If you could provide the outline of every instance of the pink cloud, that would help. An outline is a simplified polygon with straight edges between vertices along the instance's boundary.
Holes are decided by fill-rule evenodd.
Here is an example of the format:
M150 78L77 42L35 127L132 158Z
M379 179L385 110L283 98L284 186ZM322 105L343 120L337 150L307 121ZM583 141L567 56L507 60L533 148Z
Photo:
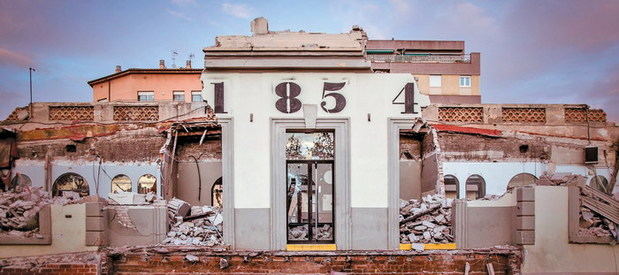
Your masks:
M0 48L0 65L13 65L23 67L27 67L32 66L33 62L34 63L32 59L26 56L16 52L4 48Z

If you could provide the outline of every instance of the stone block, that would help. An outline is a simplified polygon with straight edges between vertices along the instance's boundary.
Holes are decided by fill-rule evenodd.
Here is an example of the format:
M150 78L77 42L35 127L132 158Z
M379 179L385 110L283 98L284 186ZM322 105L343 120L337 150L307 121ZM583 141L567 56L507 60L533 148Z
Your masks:
M518 202L516 206L516 216L534 216L535 214L535 202L531 202L526 201L522 202Z
M90 216L92 217L86 217L86 231L104 231L106 226L106 219L103 217L94 217Z
M107 245L108 241L107 236L105 231L89 231L91 232L86 232L86 245L89 246L102 246Z
M515 235L515 238L517 238L513 241L517 244L524 245L534 245L535 243L535 231L517 231Z
M535 228L535 216L520 216L515 218L515 228L518 230L534 230Z
M88 202L90 203L85 203L85 208L86 216L89 217L103 217L104 214L103 213L102 209L104 205L103 203L97 202Z
M535 188L531 187L521 187L516 189L517 201L535 201Z

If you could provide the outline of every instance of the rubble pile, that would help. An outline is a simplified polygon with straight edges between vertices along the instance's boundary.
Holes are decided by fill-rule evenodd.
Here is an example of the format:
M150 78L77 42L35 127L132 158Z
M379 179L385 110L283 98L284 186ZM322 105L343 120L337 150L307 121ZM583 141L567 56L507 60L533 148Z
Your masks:
M595 236L600 237L612 237L613 239L617 239L617 230L615 223L595 213L586 207L581 207L580 217L579 222L579 235Z
M313 227L312 232L313 238L311 239L318 240L333 240L333 227L329 224L324 224L321 226ZM290 226L288 232L288 240L308 240L309 230L307 223L304 225Z
M222 211L219 207L205 206L190 206L191 212L191 216L184 217L182 216L175 216L176 222L168 233L167 238L163 240L162 244L173 245L183 245L212 246L221 245L223 242L223 216ZM177 200L184 203L178 203L178 205L186 205L185 201Z
M451 223L451 219L452 199L446 198L437 194L438 195L429 195L425 196L420 200L413 199L408 201L401 200L399 222L400 220L400 243L448 243L454 241Z
M43 207L49 204L65 204L73 202L80 199L79 194L72 192L64 192L62 197L52 197L40 187L34 188L26 188L20 191L0 192L0 232L17 230L20 231L30 231L38 228L38 213ZM12 232L13 235L20 233Z

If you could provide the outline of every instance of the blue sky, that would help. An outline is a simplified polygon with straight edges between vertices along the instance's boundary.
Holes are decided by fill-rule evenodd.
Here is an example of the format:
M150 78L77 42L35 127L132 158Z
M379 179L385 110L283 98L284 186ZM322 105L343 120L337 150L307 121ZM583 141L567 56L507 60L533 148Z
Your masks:
M91 95L87 81L112 73L116 64L126 68L157 68L159 58L172 64L172 51L179 52L176 63L182 65L190 54L194 54L194 67L202 64L202 48L213 44L216 35L249 34L249 20L264 15L269 21L270 29L337 33L349 31L352 25L360 25L372 39L465 40L468 52L482 52L482 102L487 103L585 103L605 110L612 121L619 121L619 42L619 1L576 1L572 0L550 1L409 1L405 0L379 1L360 0L308 1L222 1L192 0L112 1L0 0L0 110L0 119L5 118L14 107L28 104L28 66L34 66L34 101L90 101Z

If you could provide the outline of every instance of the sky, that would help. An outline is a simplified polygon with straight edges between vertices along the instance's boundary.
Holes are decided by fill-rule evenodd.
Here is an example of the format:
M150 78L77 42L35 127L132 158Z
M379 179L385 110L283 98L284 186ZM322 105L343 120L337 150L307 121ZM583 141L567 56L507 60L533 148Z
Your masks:
M371 39L434 40L465 40L467 52L481 52L481 90L483 103L576 103L604 109L612 121L619 122L619 13L619 0L467 1L359 0L263 1L165 0L111 0L101 1L79 0L0 0L0 120L5 118L15 107L29 104L29 85L28 68L33 66L33 90L35 102L91 101L91 90L86 82L113 73L116 64L125 68L157 68L159 59L165 59L168 65L173 63L173 52L177 52L175 63L182 66L192 53L194 68L203 63L202 47L213 45L217 35L250 34L249 23L253 18L262 16L269 19L269 29L335 33L348 32L353 24L361 26Z

